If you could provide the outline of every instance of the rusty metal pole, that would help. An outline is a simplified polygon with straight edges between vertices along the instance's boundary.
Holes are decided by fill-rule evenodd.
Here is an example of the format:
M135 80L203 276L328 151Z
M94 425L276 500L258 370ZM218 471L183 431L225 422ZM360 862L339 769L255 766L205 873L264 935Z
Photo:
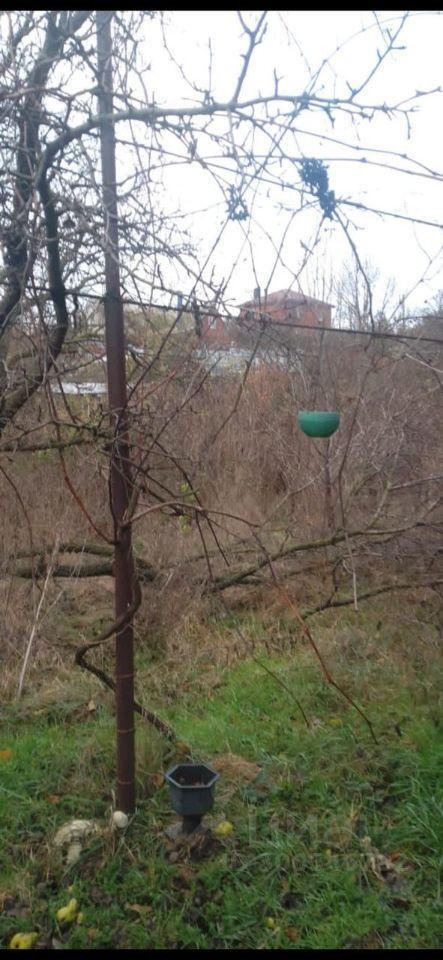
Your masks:
M124 320L120 284L117 191L116 182L115 133L112 121L104 119L100 127L102 185L105 231L105 283L106 291L104 300L108 393L110 416L114 431L110 468L110 503L114 524L114 539L115 613L118 620L133 604L134 576L130 526L122 526L129 501L131 486L131 473L128 431ZM127 813L133 812L135 803L135 736L133 702L134 696L133 630L131 621L116 635L116 708L117 730L117 774L116 797L117 809ZM113 111L112 26L113 11L96 11L98 71L98 105L100 117L109 118Z

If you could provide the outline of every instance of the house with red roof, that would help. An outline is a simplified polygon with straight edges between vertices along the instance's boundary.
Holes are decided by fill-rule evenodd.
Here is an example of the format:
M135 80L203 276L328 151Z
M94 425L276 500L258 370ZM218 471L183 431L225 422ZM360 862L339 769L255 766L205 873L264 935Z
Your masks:
M292 290L286 289L263 295L258 288L254 293L253 299L241 305L239 319L256 321L262 319L266 319L270 322L289 325L293 323L308 327L321 326L327 328L331 328L331 317L332 305L328 303Z

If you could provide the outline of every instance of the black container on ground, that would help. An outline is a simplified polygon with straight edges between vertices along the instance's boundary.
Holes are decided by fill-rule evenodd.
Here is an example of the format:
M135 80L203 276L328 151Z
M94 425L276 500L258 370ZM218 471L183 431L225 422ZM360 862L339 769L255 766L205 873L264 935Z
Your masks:
M172 806L176 813L183 817L183 832L191 832L198 827L204 814L212 808L214 801L214 790L219 774L208 766L204 764L181 763L174 766L166 773L165 778L169 786Z

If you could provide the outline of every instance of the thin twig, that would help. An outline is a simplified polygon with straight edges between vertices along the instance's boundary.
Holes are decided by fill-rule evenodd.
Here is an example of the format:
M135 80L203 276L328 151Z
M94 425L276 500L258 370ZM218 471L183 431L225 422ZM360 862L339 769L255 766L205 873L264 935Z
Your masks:
M32 647L37 631L41 608L46 594L58 549L58 537L57 537L48 567L46 576L34 619L26 650L24 659L18 682L17 699L20 699L22 692L26 672Z

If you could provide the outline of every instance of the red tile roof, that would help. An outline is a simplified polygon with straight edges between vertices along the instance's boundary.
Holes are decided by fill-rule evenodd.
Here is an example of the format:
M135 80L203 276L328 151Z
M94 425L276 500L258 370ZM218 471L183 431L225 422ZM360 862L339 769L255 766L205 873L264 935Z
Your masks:
M251 300L240 305L244 308L252 306L257 306L260 301L261 305L280 305L293 304L297 305L308 304L320 304L326 306L333 306L329 303L306 295L300 292L293 291L289 289L283 289L260 297L260 300Z

